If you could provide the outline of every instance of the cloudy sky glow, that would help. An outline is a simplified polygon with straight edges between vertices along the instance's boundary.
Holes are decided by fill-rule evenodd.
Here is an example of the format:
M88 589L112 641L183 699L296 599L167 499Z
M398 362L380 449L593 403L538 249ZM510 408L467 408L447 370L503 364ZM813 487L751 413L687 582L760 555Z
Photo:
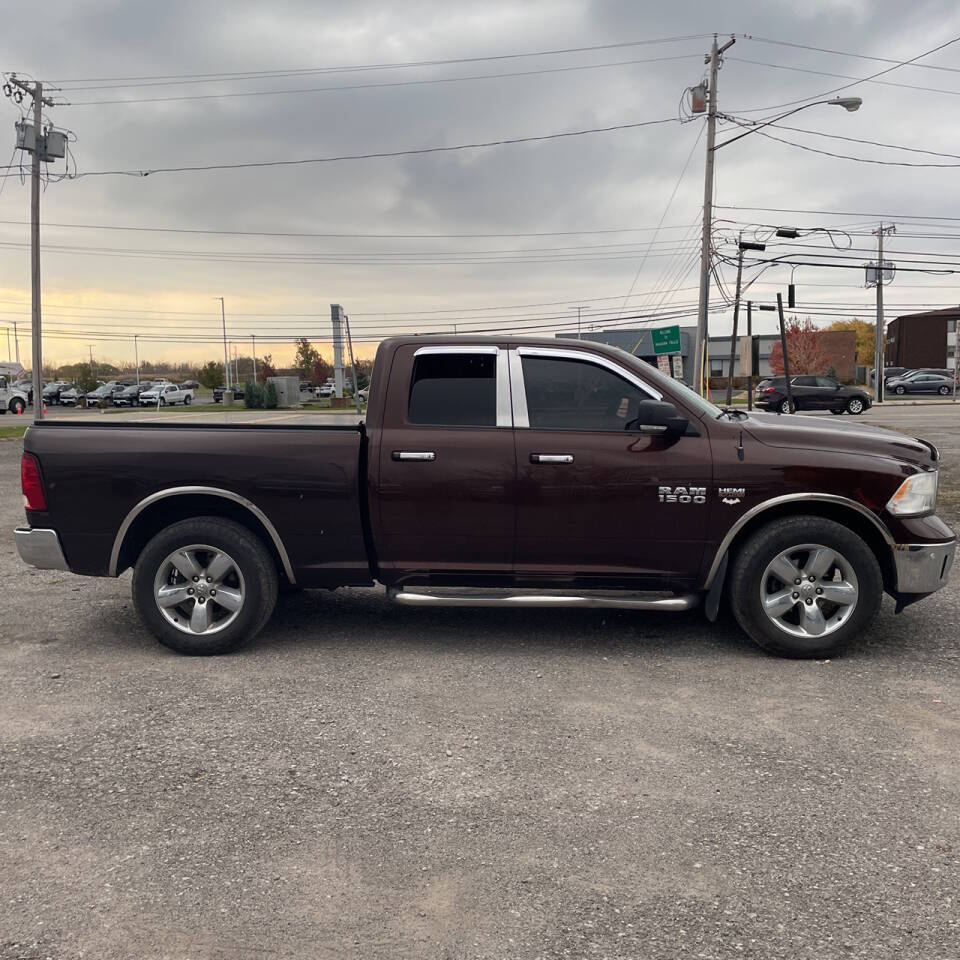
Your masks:
M94 355L114 362L132 359L134 332L141 335L141 359L222 359L218 296L225 296L230 339L287 360L292 337L329 338L329 303L344 304L362 356L390 331L557 330L584 304L584 323L606 325L639 310L691 315L695 308L704 154L702 120L454 152L290 166L129 176L87 176L48 184L43 197L44 358L63 363ZM702 80L710 33L738 34L720 78L720 109L753 120L778 112L763 109L821 93L894 64L851 55L904 60L960 35L960 7L947 1L900 5L886 0L818 0L802 4L756 0L729 5L701 2L376 2L70 2L48 0L39 32L34 9L21 4L5 17L0 68L60 85L71 104L53 109L52 120L77 134L73 152L79 173L299 159L409 150L676 118L683 89ZM870 164L824 156L755 135L717 154L718 244L753 223L836 228L844 264L868 261L878 215L901 215L888 249L902 269L886 293L888 315L958 303L956 276L903 271L905 264L960 270L960 220L923 219L956 217L954 184L960 149L950 118L960 105L960 43L849 91L865 100L857 114L821 105L792 118L774 135L812 147L874 160L943 164L919 167ZM0 328L18 322L21 359L29 357L29 183L11 175L0 181ZM868 315L874 298L857 270L798 267L800 315ZM378 65L488 57L673 38L691 38L579 52L389 68ZM776 267L750 288L755 300L771 299L789 281L789 267ZM931 151L923 154L810 135L802 129ZM19 108L2 100L10 161ZM803 241L815 253L837 253L822 233ZM729 331L729 309L712 318L712 332ZM771 43L767 39L842 51L842 55ZM839 212L780 213L747 207ZM197 74L239 74L196 83ZM733 269L724 266L724 288L733 289ZM740 131L726 123L719 139Z

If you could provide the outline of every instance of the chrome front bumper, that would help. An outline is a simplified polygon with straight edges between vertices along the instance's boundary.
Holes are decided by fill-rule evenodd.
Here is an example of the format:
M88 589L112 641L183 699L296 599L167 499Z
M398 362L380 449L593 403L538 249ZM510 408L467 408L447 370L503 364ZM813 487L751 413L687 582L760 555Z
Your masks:
M50 529L28 528L16 528L15 535L17 550L22 560L28 564L41 569L69 570L56 532Z
M935 592L946 585L956 550L956 540L944 543L922 544L895 544L894 550L897 590L898 594L927 594Z

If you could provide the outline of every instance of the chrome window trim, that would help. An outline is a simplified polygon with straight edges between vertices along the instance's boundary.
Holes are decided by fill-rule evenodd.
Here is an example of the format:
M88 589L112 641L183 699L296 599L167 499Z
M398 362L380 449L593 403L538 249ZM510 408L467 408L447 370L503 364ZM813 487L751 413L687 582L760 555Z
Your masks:
M529 419L525 396L525 387L521 359L516 350L512 349L509 352L509 365L512 403L513 423L515 428L529 428Z
M509 364L514 428L529 428L529 417L525 394L525 385L522 364L522 357L526 356L556 359L570 359L594 364L609 370L625 379L655 400L663 400L663 394L651 387L633 373L614 361L602 356L584 351L566 348L540 347L517 347L509 350Z
M896 544L891 534L875 514L862 504L849 498L831 494L810 492L782 495L763 501L744 513L728 531L719 545L703 586L708 590L716 574L724 555L737 535L748 522L764 511L785 503L798 502L825 502L844 506L853 509L871 521L892 552L896 549Z
M494 355L501 351L494 345L479 345L471 346L470 345L430 345L421 347L416 350L414 354L415 358L422 355L428 355L447 354L451 353L458 354L473 354Z
M513 418L511 408L509 374L507 351L493 345L482 345L474 346L462 345L432 345L420 347L414 352L414 358L424 355L465 354L496 356L495 377L496 408L495 417L495 427L500 428L513 426ZM417 424L416 426L432 426L429 424Z
M569 359L591 363L605 368L622 377L646 393L652 398L659 401L663 399L663 394L652 387L635 374L616 362L604 356L583 351L564 348L542 347L517 347L516 352L522 357L527 356L548 358Z
M231 491L219 488L200 486L182 486L163 489L152 494L142 500L129 511L119 529L112 548L109 567L109 575L114 577L118 575L117 567L120 553L125 537L130 527L139 514L150 505L166 498L183 495L208 495L221 497L239 504L248 510L263 524L280 556L286 576L292 585L296 582L286 549L277 531L264 512L248 499Z

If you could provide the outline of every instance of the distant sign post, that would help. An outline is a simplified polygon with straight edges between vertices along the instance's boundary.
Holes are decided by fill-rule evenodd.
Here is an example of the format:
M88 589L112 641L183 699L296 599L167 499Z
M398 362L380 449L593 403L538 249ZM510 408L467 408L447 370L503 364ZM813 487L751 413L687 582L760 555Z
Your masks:
M680 328L678 324L670 327L656 328L651 331L654 350L655 355L677 353L681 353Z

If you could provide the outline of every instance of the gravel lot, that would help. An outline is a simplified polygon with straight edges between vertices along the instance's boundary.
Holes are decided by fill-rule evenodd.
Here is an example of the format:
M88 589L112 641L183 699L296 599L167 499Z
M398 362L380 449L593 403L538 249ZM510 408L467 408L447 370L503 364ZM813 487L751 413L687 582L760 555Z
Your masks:
M577 611L420 610L390 606L377 589L287 596L257 644L234 657L206 660L180 658L155 644L133 618L128 581L91 580L26 568L16 557L11 528L21 521L18 441L0 445L0 956L7 958L613 958L955 958L960 956L960 776L957 769L960 738L960 577L941 594L895 617L889 600L873 631L846 658L827 662L781 662L758 653L728 620L710 628L699 613L675 616ZM944 453L941 515L956 526L960 517L960 413L948 406L874 410L864 419L927 435Z

